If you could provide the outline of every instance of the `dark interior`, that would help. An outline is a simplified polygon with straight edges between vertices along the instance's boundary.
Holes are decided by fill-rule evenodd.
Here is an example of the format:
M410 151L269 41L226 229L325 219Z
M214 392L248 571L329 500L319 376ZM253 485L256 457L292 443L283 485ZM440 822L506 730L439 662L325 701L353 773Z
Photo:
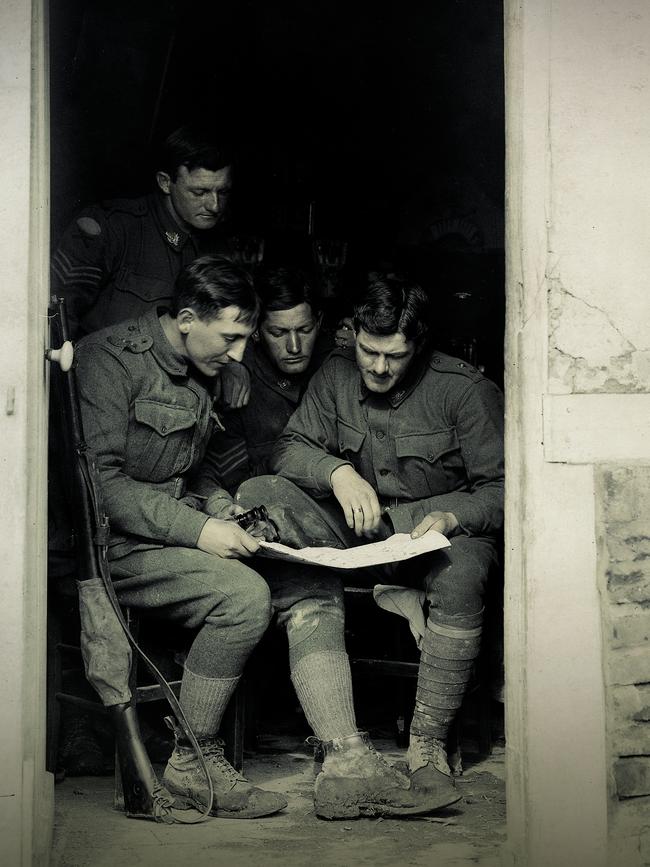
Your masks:
M409 274L421 282L436 303L434 327L440 349L467 356L499 384L503 384L504 255L504 143L503 10L501 0L387 4L333 0L221 0L51 0L51 204L53 245L78 207L101 199L145 193L154 183L148 155L155 139L191 117L210 118L227 128L237 144L237 176L232 232L263 237L268 258L308 261L312 238L341 240L348 243L347 263L339 276L338 292L345 296L362 270L388 268ZM295 704L287 677L281 690L267 688L266 714L280 713L287 724L294 727ZM375 641L387 632L382 625L351 630L350 640ZM374 715L375 690L357 693L368 717ZM275 656L286 670L286 654L280 647Z

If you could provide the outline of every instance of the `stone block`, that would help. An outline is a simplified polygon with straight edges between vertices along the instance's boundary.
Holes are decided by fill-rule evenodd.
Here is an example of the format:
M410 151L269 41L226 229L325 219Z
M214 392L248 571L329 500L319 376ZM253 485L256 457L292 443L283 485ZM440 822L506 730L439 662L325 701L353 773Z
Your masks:
M645 607L638 605L619 605L613 607L611 613L611 631L612 647L617 648L650 645L650 607Z
M637 757L627 757L619 759L615 762L614 771L618 796L622 798L650 795L650 756L639 756Z
M640 684L648 682L650 670L650 646L613 650L609 655L609 666L610 684L615 685Z
M640 570L637 565L629 560L621 564L617 564L607 569L607 586L611 596L611 600L617 604L626 603L645 603L650 602L650 569L646 566Z
M639 685L633 685L613 687L610 693L610 697L612 701L615 720L622 724L629 720L644 722L650 721L650 684L643 684Z
M621 721L615 722L610 730L610 739L611 749L613 757L632 756L650 756L650 723L631 720L629 722Z

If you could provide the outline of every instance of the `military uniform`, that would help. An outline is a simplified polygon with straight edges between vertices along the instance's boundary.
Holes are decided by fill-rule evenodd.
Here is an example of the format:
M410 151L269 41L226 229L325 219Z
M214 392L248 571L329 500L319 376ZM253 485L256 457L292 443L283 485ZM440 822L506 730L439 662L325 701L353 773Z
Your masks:
M176 277L185 266L204 253L227 252L227 244L217 231L190 233L181 230L166 207L162 194L153 194L139 198L112 200L91 206L81 211L65 232L51 262L51 292L66 297L71 336L76 337L139 315L149 309L167 304L172 295Z
M233 494L241 482L248 478L270 472L270 459L275 446L287 423L295 410L310 379L332 348L331 337L318 337L308 369L303 374L289 375L277 369L260 343L250 342L247 346L243 361L249 372L251 381L250 399L245 407L230 411L224 416L226 430L216 435L219 445L217 461L223 484Z
M396 390L385 396L368 392L357 369L353 351L336 351L314 378L278 444L272 464L274 470L318 498L331 494L330 476L337 467L348 463L373 486L382 504L390 508L390 520L396 532L409 532L428 513L435 510L454 512L464 533L470 536L494 536L501 530L503 514L503 408L501 392L475 368L461 360L437 352L411 368Z
M344 548L368 542L349 529L338 501L332 495L331 475L340 466L351 465L373 487L386 511L379 530L380 539L393 531L409 533L430 511L453 512L460 524L450 548L400 563L365 571L368 580L425 589L429 605L418 679L416 706L411 727L411 745L416 752L432 742L444 743L450 725L462 701L480 647L484 594L490 570L496 562L503 511L502 395L497 387L464 361L439 353L415 361L404 379L388 395L371 393L364 385L352 352L334 352L312 379L277 446L271 464L278 475L250 479L240 487L236 498L245 506L263 502L278 525L283 542L298 547L313 545ZM412 771L428 764L414 753ZM435 772L446 778L450 771L443 760ZM309 567L302 570L308 582Z
M217 607L222 613L220 623L240 623L242 636L232 639L231 644L247 639L247 595L252 593L252 602L268 591L267 583L240 560L220 558L195 548L202 529L211 514L217 517L233 500L220 486L215 455L220 442L211 435L223 427L214 410L212 388L216 380L202 377L174 350L164 334L155 309L135 320L131 320L86 336L77 346L77 371L85 437L97 459L105 505L111 526L109 557L116 591L122 603L156 610L194 629ZM301 604L324 611L323 620L334 624L323 640L311 639L317 649L329 649L332 634L336 632L336 647L342 640L342 593L336 582L315 580L309 583L265 576L271 585L273 609L280 612L280 622L293 623L292 616ZM306 624L310 636L317 628L311 620Z

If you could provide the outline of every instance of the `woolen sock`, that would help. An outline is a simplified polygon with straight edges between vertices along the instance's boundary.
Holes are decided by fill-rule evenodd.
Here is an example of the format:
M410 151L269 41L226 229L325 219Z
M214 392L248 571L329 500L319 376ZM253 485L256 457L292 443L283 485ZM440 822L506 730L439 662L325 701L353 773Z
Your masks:
M218 733L222 718L231 697L240 679L240 676L225 678L211 678L197 674L185 667L181 683L180 698L180 703L189 724L197 738L212 737Z
M472 672L474 662L479 653L481 640L481 625L468 628L435 622L429 619L422 644L414 714L410 729L412 734L430 737L445 743L449 729L462 703Z
M329 741L351 735L357 732L357 728L354 709L350 668L347 653L340 651L320 651L303 656L292 665L291 678L297 695L308 722L316 736L323 741Z

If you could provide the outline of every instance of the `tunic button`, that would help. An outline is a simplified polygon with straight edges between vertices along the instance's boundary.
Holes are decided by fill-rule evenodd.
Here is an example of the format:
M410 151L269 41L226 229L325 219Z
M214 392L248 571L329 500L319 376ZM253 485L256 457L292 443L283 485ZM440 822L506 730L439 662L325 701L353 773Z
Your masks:
M129 331L135 331L137 326L131 325L127 327Z
M435 364L436 363L440 363L440 359L441 360L439 356L434 356L433 360Z
M280 379L277 384L280 388L285 389L290 385L289 381L285 379Z
M460 368L464 368L466 366L465 363L461 362L459 362L458 365Z
M163 425L162 424L161 431L163 434L167 432L167 426Z
M427 456L427 460L431 462L433 462L435 459L435 454L431 453L428 455Z
M390 470L386 469L380 469L379 472L380 476L385 476L389 474L390 472Z
M379 430L379 431L376 432L376 438L381 440L382 439L383 439L385 435L384 431Z

